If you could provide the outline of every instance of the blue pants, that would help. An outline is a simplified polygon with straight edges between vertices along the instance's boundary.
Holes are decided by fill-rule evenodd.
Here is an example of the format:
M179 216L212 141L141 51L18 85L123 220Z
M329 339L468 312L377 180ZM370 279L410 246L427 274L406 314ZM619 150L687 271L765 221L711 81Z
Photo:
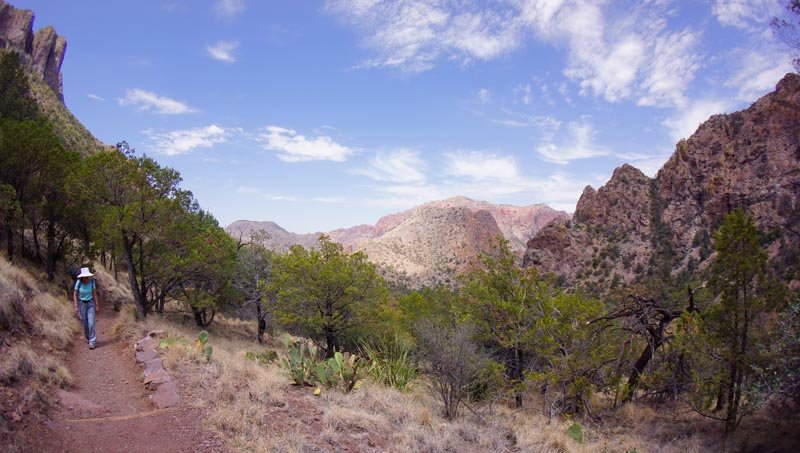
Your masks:
M87 302L78 300L81 320L84 330L84 334L90 345L95 345L96 341L95 316L95 303L93 299Z

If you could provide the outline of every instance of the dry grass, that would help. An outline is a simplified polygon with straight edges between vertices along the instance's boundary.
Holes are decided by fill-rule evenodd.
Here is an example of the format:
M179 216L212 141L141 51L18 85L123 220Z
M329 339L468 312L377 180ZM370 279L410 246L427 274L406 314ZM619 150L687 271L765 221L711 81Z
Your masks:
M54 388L59 387L63 388L71 385L73 378L64 363L66 351L79 325L73 319L71 303L64 296L63 289L52 283L46 283L33 269L29 270L10 263L4 258L0 258L0 397L0 412L13 415L11 419L0 417L0 442L12 452L18 448L15 433L17 425L13 420L20 420L30 417L38 417L46 411L54 401Z
M604 409L601 422L581 421L584 441L580 444L566 433L573 421L548 418L537 411L517 411L501 404L475 406L478 416L467 410L453 423L441 418L439 402L420 384L407 394L369 381L351 395L325 389L319 397L312 396L312 389L291 386L289 376L276 364L261 365L245 359L245 353L264 351L254 340L255 325L221 317L211 326L209 343L215 350L208 364L192 345L199 330L192 323L151 317L145 323L135 323L129 314L122 313L118 322L120 331L141 337L148 329L164 329L174 344L162 352L165 364L194 389L193 404L204 409L207 426L221 435L234 450L264 452L349 451L436 452L619 452L689 453L721 450L719 426L712 421L684 411L681 407L661 406L655 409L643 404L629 404L616 410ZM285 353L279 341L272 340L268 347L281 354ZM534 395L529 395L530 407L537 407Z

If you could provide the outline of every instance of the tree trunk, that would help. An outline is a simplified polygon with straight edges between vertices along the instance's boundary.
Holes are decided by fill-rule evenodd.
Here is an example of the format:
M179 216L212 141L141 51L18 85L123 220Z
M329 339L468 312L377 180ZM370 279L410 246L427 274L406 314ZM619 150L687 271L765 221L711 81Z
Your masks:
M719 412L725 409L727 401L726 398L726 391L725 393L726 387L724 382L720 382L718 389L716 405L714 411Z
M522 353L519 348L514 348L513 366L512 373L512 377L516 383L522 383ZM522 408L523 404L522 392L518 388L515 392L515 408Z
M9 261L13 261L14 251L14 246L13 241L14 231L13 226L9 223L7 227L7 249L8 257Z
M128 239L127 235L123 234L123 246L128 267L128 272L129 282L132 291L135 304L142 318L146 317L147 314L145 301L138 281L135 263L133 253L133 241Z
M266 329L266 322L264 318L263 308L262 304L260 300L256 300L257 319L258 327L257 339L260 345L264 343L263 337Z
M55 241L55 222L51 221L48 224L46 231L46 263L47 281L53 281L55 273L55 264L57 257L57 253Z
M209 317L207 308L198 309L192 306L192 310L194 317L195 321L198 327L205 328L209 326L213 321L215 314L215 310L211 308L211 313Z

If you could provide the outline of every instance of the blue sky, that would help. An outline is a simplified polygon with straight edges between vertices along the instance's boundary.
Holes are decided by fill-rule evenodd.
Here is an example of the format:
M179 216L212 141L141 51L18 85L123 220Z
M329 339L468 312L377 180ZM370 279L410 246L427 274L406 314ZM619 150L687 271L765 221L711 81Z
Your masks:
M194 0L89 1L11 0L13 5L36 12L35 28L51 25L69 40L63 71L66 104L97 137L110 144L126 139L133 147L180 171L186 187L225 225L237 219L272 220L295 232L309 232L376 222L381 216L431 200L461 195L488 201L523 205L543 202L571 212L585 185L602 186L616 166L628 162L652 176L670 155L678 138L687 137L709 115L742 109L770 90L790 68L788 51L769 30L769 19L783 12L777 0L647 1L498 0L344 0L316 1Z

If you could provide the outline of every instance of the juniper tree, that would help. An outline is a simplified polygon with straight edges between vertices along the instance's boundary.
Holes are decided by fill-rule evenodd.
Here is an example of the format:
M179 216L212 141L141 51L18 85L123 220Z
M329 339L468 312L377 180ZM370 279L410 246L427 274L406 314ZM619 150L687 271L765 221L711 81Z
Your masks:
M698 347L707 351L705 367L706 375L694 379L698 393L696 401L701 403L701 408L707 411L714 402L717 410L724 411L723 415L714 417L724 421L726 433L731 433L737 428L742 418L755 408L759 400L759 388L754 371L764 365L763 343L765 339L764 314L778 306L782 298L777 286L767 273L767 255L759 243L760 236L752 218L740 209L728 214L714 237L717 256L711 268L710 286L717 296L715 303L703 310Z
M300 334L305 335L322 345L327 358L332 357L335 351L340 351L366 321L365 317L376 304L382 303L386 295L385 283L377 273L375 265L368 262L365 254L358 252L351 254L345 252L343 246L322 234L316 248L310 250L298 245L293 246L287 254L275 259L272 282L264 289L265 295L276 294L275 316L283 325Z

